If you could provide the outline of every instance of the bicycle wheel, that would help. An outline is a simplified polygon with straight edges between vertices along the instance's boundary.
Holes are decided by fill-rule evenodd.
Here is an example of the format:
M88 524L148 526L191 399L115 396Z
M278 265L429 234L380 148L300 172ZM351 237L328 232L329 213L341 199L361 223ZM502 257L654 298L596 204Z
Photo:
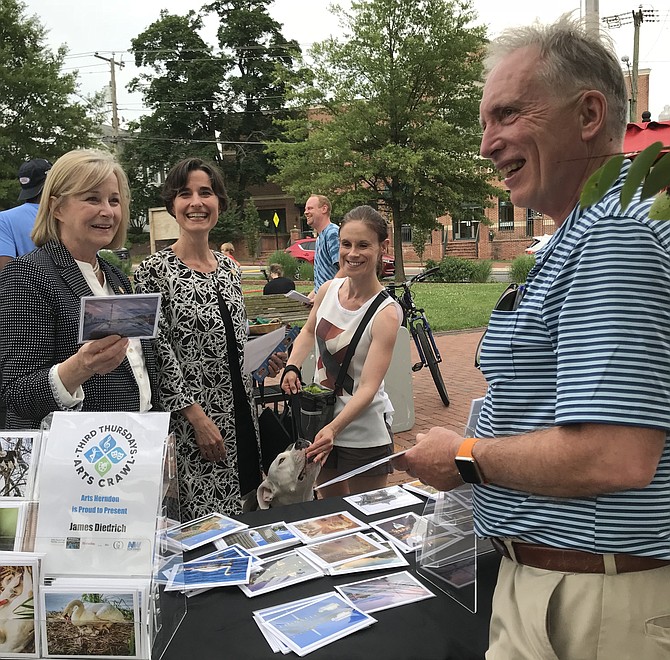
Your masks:
M444 405L448 406L450 402L440 369L434 353L432 345L426 333L426 331L422 322L418 322L414 326L418 341L431 374L440 397Z

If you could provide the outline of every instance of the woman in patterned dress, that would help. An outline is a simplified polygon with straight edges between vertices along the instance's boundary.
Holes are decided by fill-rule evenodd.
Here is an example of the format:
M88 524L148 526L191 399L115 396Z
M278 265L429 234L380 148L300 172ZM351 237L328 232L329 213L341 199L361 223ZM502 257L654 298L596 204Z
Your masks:
M209 249L209 233L227 206L227 199L221 174L213 165L197 158L188 158L177 163L168 174L162 193L167 209L180 226L180 236L173 245L150 256L140 264L134 275L137 292L161 292L161 314L157 346L159 367L159 399L164 410L172 412L172 428L176 436L181 520L190 520L214 511L225 514L241 513L241 499L254 492L261 480L258 431L250 380L243 372L243 357L247 334L246 314L241 289L240 272L225 255Z

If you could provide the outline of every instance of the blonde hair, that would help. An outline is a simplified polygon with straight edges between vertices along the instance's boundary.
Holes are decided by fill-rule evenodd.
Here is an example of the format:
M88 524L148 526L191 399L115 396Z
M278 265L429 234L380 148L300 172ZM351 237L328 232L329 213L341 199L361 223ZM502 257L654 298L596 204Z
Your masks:
M110 153L99 150L78 149L66 153L57 160L47 176L31 237L36 246L41 246L50 241L60 241L60 224L54 214L64 198L84 193L97 187L112 174L116 176L119 188L121 215L121 222L113 240L105 247L113 249L124 246L130 217L130 192L127 178L121 166ZM55 197L55 203L50 202Z
M220 247L221 252L225 253L226 252L234 253L235 249L233 243L229 242L224 242Z

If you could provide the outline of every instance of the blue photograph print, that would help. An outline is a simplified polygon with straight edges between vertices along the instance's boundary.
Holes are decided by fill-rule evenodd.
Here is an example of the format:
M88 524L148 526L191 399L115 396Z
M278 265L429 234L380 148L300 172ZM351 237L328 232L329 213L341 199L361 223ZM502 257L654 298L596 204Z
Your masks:
M293 646L302 651L315 646L321 646L375 622L373 618L353 607L336 593L323 599L296 610L291 611L274 619L268 624L287 640L288 646Z
M168 585L167 590L188 590L212 587L245 584L249 579L251 557L235 557L224 559L209 559L202 561L194 561L186 563L177 569Z

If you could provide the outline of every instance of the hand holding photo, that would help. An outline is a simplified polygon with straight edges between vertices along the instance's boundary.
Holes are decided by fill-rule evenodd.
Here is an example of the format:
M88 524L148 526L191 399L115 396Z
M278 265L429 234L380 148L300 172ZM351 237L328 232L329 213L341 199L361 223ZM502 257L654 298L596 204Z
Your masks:
M79 343L102 338L111 335L117 335L133 339L151 339L157 336L160 305L160 294L135 294L111 296L85 296L81 298L81 308L79 328Z

